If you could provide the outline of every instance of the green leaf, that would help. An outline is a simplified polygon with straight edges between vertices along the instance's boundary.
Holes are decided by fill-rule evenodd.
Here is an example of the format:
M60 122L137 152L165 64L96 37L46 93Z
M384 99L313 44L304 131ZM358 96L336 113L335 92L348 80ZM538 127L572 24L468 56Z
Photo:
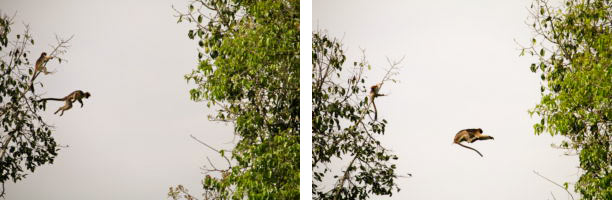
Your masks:
M193 30L189 30L188 35L189 39L194 39L194 34Z
M237 135L238 140L232 148L232 152L220 151L218 156L226 156L231 159L232 169L228 177L208 179L211 183L205 183L205 189L220 199L299 199L299 123L299 91L299 49L299 32L294 30L294 23L299 20L299 1L259 1L248 3L244 2L206 1L205 6L215 7L215 10L209 10L212 19L206 23L202 23L205 16L198 15L196 8L190 7L193 18L188 18L194 27L188 34L189 39L198 38L198 64L192 73L185 75L186 80L193 80L195 87L190 92L190 98L195 101L205 101L207 106L216 109L209 119L231 122L233 134ZM213 164L220 166L226 165L225 161ZM270 17L265 17L264 13L269 13ZM218 174L210 174L217 178ZM273 177L284 177L279 179Z
M612 106L610 99L612 95L612 74L610 68L612 61L612 49L608 48L611 41L612 30L601 26L602 20L611 19L612 15L605 1L600 0L588 1L563 1L565 6L557 8L541 0L536 0L535 7L531 10L539 14L534 15L532 48L536 48L535 37L547 38L546 42L541 42L540 51L533 50L529 52L538 59L538 67L533 64L529 67L533 71L541 68L541 92L542 96L539 103L531 110L529 114L537 114L542 120L533 126L536 136L546 131L552 136L559 135L564 137L561 147L573 152L577 152L581 170L580 176L575 185L574 190L580 193L580 197L586 199L610 199L609 189L612 176L605 169L612 169L612 163L605 157L612 154L608 144L612 143L612 138L605 136L609 134L609 130L600 126L604 124L612 124L612 118L609 111ZM545 58L545 46L552 55ZM566 191L569 187L568 182L564 182L563 186ZM540 23L542 27L537 27L535 23Z

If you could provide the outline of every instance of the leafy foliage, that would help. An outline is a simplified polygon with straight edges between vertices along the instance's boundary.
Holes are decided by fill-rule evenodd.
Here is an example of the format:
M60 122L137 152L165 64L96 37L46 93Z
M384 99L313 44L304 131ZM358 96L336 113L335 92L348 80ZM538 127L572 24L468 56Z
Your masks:
M268 1L240 0L197 0L189 5L187 13L179 13L178 22L185 21L195 24L195 28L188 31L188 37L197 41L201 51L197 54L200 60L199 66L190 74L186 75L186 80L193 80L198 86L190 91L192 101L208 101L208 107L215 106L219 108L212 119L235 124L234 133L240 137L231 154L231 161L227 169L214 168L209 170L203 182L206 199L242 199L246 197L250 199L299 199L299 1L295 0ZM225 151L219 150L220 155L225 157Z
M530 69L536 73L540 73L543 84L541 88L542 96L540 103L529 113L538 115L542 117L541 122L534 125L536 135L547 131L552 135L561 135L567 138L560 147L578 152L582 174L575 186L576 191L580 192L584 199L612 199L612 29L612 1L606 0L565 0L560 7L551 6L546 0L536 0L531 10L534 18L533 28L536 33L536 37L532 39L532 46L522 49L539 58L539 62L531 64Z
M37 82L31 78L34 72L28 56L30 53L28 48L35 43L26 24L24 33L14 35L10 34L14 18L2 14L0 18L0 51L3 56L0 61L0 183L4 184L8 179L17 182L26 176L26 170L33 172L39 166L53 162L59 148L52 136L52 127L45 123L39 112L45 109L44 103L38 101L39 96L29 89L35 86ZM67 41L58 39L59 43L50 55L56 56L65 53ZM4 186L0 195L4 196ZM10 37L14 37L13 41Z
M359 62L353 62L352 69L344 65L346 59L340 42L322 33L313 33L312 60L313 67L312 100L313 111L312 116L313 122L313 159L312 163L313 173L312 193L314 199L367 199L371 194L378 195L392 195L393 190L400 191L395 182L396 177L396 164L391 164L392 159L397 161L398 157L382 146L376 136L384 134L387 123L385 119L378 121L373 119L374 112L370 107L369 100L366 96L368 89L364 84L365 80L364 73L365 68L371 68L364 58ZM348 165L340 175L333 175L337 182L331 190L325 190L324 183L333 174L332 169L327 166L335 159L350 159ZM389 70L382 82L393 80L389 77L395 74L395 62Z

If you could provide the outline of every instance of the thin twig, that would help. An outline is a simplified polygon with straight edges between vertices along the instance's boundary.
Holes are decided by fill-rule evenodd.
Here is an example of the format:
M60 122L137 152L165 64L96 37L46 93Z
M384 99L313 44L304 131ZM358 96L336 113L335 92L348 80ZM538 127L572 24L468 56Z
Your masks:
M350 171L353 171L351 170L350 170L355 160L360 156L359 153L360 153L359 151L351 161L348 166L340 181L340 182L336 188L336 190L334 196L334 200L337 200L340 194L340 190L343 188L344 182L345 180L350 179Z
M5 198L5 193L6 195L5 191L5 187L4 182L1 182L2 186L2 190L0 194L0 197Z
M191 138L204 145L212 150L217 152L217 153L221 154L221 151L216 149L213 147L198 139L192 135L190 135ZM229 158L228 158L223 154L222 156L227 162L231 169L231 165L232 166L230 161Z
M566 191L568 193L572 199L573 200L574 200L574 198L572 194L571 194L569 190L568 190L563 186L545 177L534 170L533 172L537 175L550 182L560 187Z
M66 44L75 36L73 35L67 39L62 39L58 36L56 34L56 38L58 42L58 43L53 50L49 55L56 57L65 53L67 48L70 47ZM14 137L14 135L10 135L4 140L3 145L0 150L1 150L0 155L0 159L3 159L8 149L8 145L10 142ZM26 94L33 86L34 88L34 80L31 80L31 81L27 88L20 93L18 97L16 102L20 102L22 98L26 98ZM16 47L22 49L21 51L23 52L25 48L26 42L27 44L26 38L24 35L23 40L24 40L22 48L18 47ZM29 26L26 25L25 35L30 35L29 34ZM6 114L3 111L2 115ZM26 99L26 104L28 104L27 100ZM62 58L57 57L60 59ZM36 74L32 75L35 76ZM40 73L42 72L37 72Z

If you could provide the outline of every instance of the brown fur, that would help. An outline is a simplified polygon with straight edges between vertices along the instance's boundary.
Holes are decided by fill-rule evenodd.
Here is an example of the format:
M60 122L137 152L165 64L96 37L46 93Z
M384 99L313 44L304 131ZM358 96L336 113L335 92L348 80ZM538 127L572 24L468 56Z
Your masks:
M375 99L376 98L380 96L384 96L384 94L380 94L379 91L382 85L382 83L378 83L378 84L371 86L369 95L369 99L374 108L375 116L375 118L373 119L377 120L377 109L374 101Z
M460 131L455 135L454 139L454 143L466 148L473 150L478 153L482 158L484 156L477 150L471 147L462 144L460 143L466 141L464 142L472 143L478 140L484 140L495 139L491 136L482 134L483 133L482 129L478 128L479 129L465 129Z
M81 107L83 107L83 103L82 99L84 98L88 98L91 96L89 92L84 92L80 90L76 90L63 98L49 98L41 99L40 101L54 100L57 101L65 101L65 105L59 108L58 109L54 114L56 114L61 111L60 116L62 116L64 112L65 111L71 109L74 102L77 101L81 104Z
M52 72L48 72L46 66L45 68L45 63L49 61L49 60L53 58L52 56L47 56L46 52L42 52L40 57L37 60L35 64L34 70L32 78L32 82L42 71L45 75L50 73Z

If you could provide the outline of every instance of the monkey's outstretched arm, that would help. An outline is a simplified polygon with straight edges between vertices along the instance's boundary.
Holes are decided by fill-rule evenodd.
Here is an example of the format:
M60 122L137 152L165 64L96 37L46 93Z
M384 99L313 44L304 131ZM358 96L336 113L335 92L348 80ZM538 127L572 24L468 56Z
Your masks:
M81 104L81 109L83 107L83 103L82 99L78 99L77 101Z
M479 154L482 158L484 156L477 150L471 147L464 145L460 143L455 143L465 148L471 149L472 150Z

